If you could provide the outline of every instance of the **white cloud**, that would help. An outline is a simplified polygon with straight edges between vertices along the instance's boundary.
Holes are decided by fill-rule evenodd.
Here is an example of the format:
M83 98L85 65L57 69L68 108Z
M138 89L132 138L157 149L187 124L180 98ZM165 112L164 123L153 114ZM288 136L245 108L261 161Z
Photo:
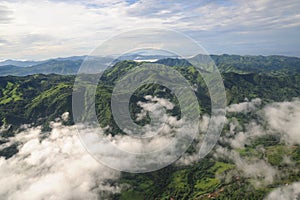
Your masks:
M264 158L258 158L254 156L241 156L237 149L243 149L246 144L250 144L253 139L259 137L269 134L278 136L281 138L281 142L287 145L295 145L299 144L300 101L297 98L289 102L278 102L267 104L261 109L250 106L252 114L257 116L257 118L245 123L240 123L234 118L228 120L230 129L220 139L222 146L218 145L215 149L214 156L218 159L225 159L229 160L235 164L236 168L220 178L224 178L228 181L233 181L231 176L242 176L250 179L250 183L253 183L255 187L259 187L262 185L268 185L273 183L275 179L285 175L283 173L279 173L279 169L273 166ZM299 183L294 183L292 185L276 189L268 195L266 199L296 199L300 192L297 188L299 187ZM231 109L235 112L241 112L243 113L248 110L250 102L244 102L240 104L235 104ZM282 162L283 163L289 166L289 170L295 168L295 163L289 155L284 155ZM255 150L258 154L264 154L266 148L262 146L257 146ZM225 144L229 144L231 148L227 148Z
M79 198L90 199L105 198L112 193L119 193L122 187L116 183L120 176L119 172L98 163L86 152L79 140L75 126L63 126L59 121L51 123L53 130L49 133L42 133L40 127L22 126L23 131L12 138L5 145L18 144L19 152L9 159L0 158L0 185L0 196L6 199L70 199ZM259 113L268 124L266 131L260 124L250 122L245 126L246 132L237 131L241 128L237 121L233 120L230 132L227 139L233 148L241 148L250 138L267 134L281 133L282 140L288 144L298 144L296 135L298 127L300 108L299 99L293 101L268 104ZM112 150L108 143L112 143L128 152L141 152L154 151L169 146L171 151L164 152L155 158L149 157L144 162L155 163L164 162L177 150L175 146L170 145L171 136L166 134L142 142L138 139L127 136L118 135L116 136L104 135L101 128L97 133L108 140L100 145L107 160L125 168L142 167L145 163L138 162L129 155L125 156ZM235 150L217 146L214 153L217 158L227 158L235 164L238 171L243 177L250 178L256 187L262 184L272 184L275 179L279 177L278 169L272 166L266 161L262 159L243 157ZM153 101L161 106L172 109L174 105L167 100L155 97L147 96L146 98L152 102L139 104L146 110L159 113L160 107L154 104ZM275 196L282 197L292 197L299 193L297 184L276 190L270 194L269 199ZM194 154L186 154L175 164L188 165L198 160L198 151ZM209 116L203 116L200 125L200 131L205 133L209 120ZM99 140L95 141L95 130L86 130L86 135L91 137L99 150ZM180 125L179 121L171 117L162 117L163 122L167 121L172 125ZM191 127L181 126L178 132L188 134ZM283 161L289 165L293 164L289 157L285 157ZM63 113L62 120L68 120L68 113ZM200 149L201 141L196 145L196 149ZM196 140L202 141L202 134ZM111 180L115 184L110 184L107 180ZM44 134L48 136L42 140ZM239 109L242 113L245 109ZM171 131L165 129L166 133Z
M269 194L265 199L266 200L280 200L287 199L294 200L299 199L300 195L300 182L296 182L289 185L276 189Z
M295 99L295 100L291 102L287 102L275 103L269 105L264 108L264 113L265 117L270 129L274 132L281 135L283 141L289 144L300 144L300 122L299 124L300 118L300 103L299 99Z
M252 139L269 134L270 135L276 135L280 137L282 142L289 145L300 144L300 135L299 131L300 127L299 123L300 117L300 103L299 99L295 99L289 102L281 102L271 103L266 105L260 110L258 109L261 104L261 99L255 99L250 102L244 102L237 104L233 104L227 107L226 111L230 112L245 113L251 112L256 115L260 119L259 121L253 120L250 121L246 124L241 125L237 120L233 120L229 123L230 129L221 140L230 144L234 148L244 148L245 144L249 144Z
M261 99L257 98L256 99L252 99L250 102L248 101L236 104L232 104L227 107L226 110L228 112L236 112L240 113L241 112L246 113L256 110L261 104Z
M156 24L157 20L148 19L146 24L144 20L134 17L127 16L125 12L126 8L126 4L122 3L114 4L112 3L107 6L99 7L88 7L84 4L71 2L31 1L26 1L22 3L17 2L6 2L2 3L13 13L13 20L10 24L2 25L1 30L0 37L8 40L11 44L6 46L7 48L1 50L2 57L23 57L24 55L29 58L46 58L54 54L57 56L65 55L86 54L102 42L114 35L130 28L150 26ZM47 38L46 40L41 40L37 43L33 43L29 40L23 40L29 35ZM17 55L12 52L18 52Z
M61 117L63 119L61 120L68 121L69 119L69 112L64 112L66 113L63 113Z
M78 127L81 138L88 150L90 152L100 161L117 170L129 172L148 172L160 169L174 162L182 155L192 142L194 137L198 134L197 128L198 124L193 122L191 123L184 118L178 119L173 116L169 116L166 112L166 110L171 110L174 106L169 100L150 96L145 97L149 102L138 102L138 105L142 108L142 112L136 115L139 120L144 118L146 113L148 112L152 122L141 127L138 131L134 130L123 130L129 135L123 135L119 134L114 136L109 135L105 136L101 130L97 131L97 128Z
M84 149L77 136L75 127L67 127L63 126L59 123L52 123L53 130L46 139L40 140L40 136L47 133L41 133L41 128L28 128L12 139L12 143L19 143L19 152L11 158L6 160L2 156L0 159L0 171L1 175L0 182L1 186L0 191L0 196L5 199L29 199L33 200L46 199L96 199L107 198L109 194L119 192L120 188L116 185L111 185L105 180L110 180L114 181L118 179L120 173L104 166L96 162Z
M240 171L242 176L248 178L250 178L255 181L253 182L255 186L265 185L272 184L275 178L279 177L278 170L265 161L257 158L248 159L246 158L242 158L239 153L234 150L229 150L225 148L218 146L214 155L217 158L222 158L222 159L226 158L230 160L234 163L237 168L238 171Z
M255 42L261 36L263 41L271 37L265 35L272 34L273 29L288 29L294 27L299 27L299 22L300 16L298 12L300 5L297 0L279 1L264 0L262 1L239 1L233 0L224 2L218 1L190 1L186 2L180 1L175 1L141 0L134 3L129 3L123 0L105 1L104 0L98 1L94 0L82 1L78 0L74 1L69 0L61 1L54 0L48 1L27 0L25 1L14 0L12 1L2 1L0 9L0 37L9 42L9 44L1 44L2 48L0 49L1 59L10 58L17 58L38 59L52 57L82 54L87 54L103 41L121 32L135 28L154 27L173 28L188 33L195 31L199 34L205 30L209 36L218 33L214 38L214 43L224 41L224 37L229 37L231 42L245 42L243 38L237 33L242 32L250 34L255 34ZM41 40L32 43L30 40L23 40L27 35L38 36ZM206 38L200 38L205 44Z
M11 21L11 17L10 17L12 13L9 9L5 6L0 5L0 25L2 24L6 24L10 22Z
M232 122L229 124L232 129L231 129L229 133L226 133L224 137L221 138L221 141L229 143L231 147L236 148L244 148L246 144L250 144L252 139L268 134L272 134L270 132L266 130L259 124L253 121L246 124L244 124L245 128L245 131L239 130L240 126L239 124L234 124L238 122Z
M72 199L76 198L81 199L106 199L113 193L120 193L122 186L116 183L120 176L120 172L107 167L97 162L84 148L78 136L78 126L64 126L58 118L55 122L51 122L52 131L48 133L41 133L41 127L32 127L25 125L21 127L22 131L14 137L10 138L6 144L1 144L3 148L17 143L19 152L9 159L0 158L0 183L2 186L0 189L0 197L7 199ZM112 163L118 169L133 169L137 170L145 167L145 163L151 165L166 162L168 165L172 159L177 157L178 143L173 142L174 126L180 126L177 131L182 135L189 135L195 127L181 125L182 123L172 117L163 116L161 120L169 124L161 129L159 135L142 141L138 138L127 136L118 135L114 136L109 135L105 135L102 129L84 129L84 137L91 142L84 144L94 153L103 153L100 160L109 165ZM136 153L141 152L147 153L159 151L167 147L169 150L159 153L159 156L152 157L147 154L140 159L136 159ZM174 106L168 101L163 99L148 96L147 98L152 100L170 109ZM151 111L154 115L162 108L155 106ZM70 114L64 113L61 117L62 120L67 120ZM111 147L116 145L118 149L122 149L124 153L121 154ZM153 132L155 128L146 128L146 131ZM104 140L98 140L95 135L106 139Z

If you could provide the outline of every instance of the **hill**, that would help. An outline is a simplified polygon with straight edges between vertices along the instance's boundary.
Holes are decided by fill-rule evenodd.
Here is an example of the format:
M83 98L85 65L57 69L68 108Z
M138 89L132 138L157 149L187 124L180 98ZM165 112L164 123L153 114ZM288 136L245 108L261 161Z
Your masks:
M230 55L224 54L222 55L210 55L211 58L222 73L233 72L241 74L250 73L263 73L271 75L275 75L295 73L300 73L300 58L295 57L277 56L250 56ZM9 75L18 76L23 76L35 74L52 74L50 73L65 75L76 74L81 64L86 56L73 56L75 57L59 58L42 61L13 61L11 60L0 62L0 76L5 76ZM171 66L191 66L190 61L200 58L207 57L203 55L198 55L192 58L187 59L171 58L166 58L163 56L147 56L136 54L122 56L112 63L116 63L125 60L129 60L144 61L151 60L157 63L164 64ZM100 58L91 58L97 62L110 62L112 58L104 57Z
M229 70L222 73L226 90L228 107L227 121L219 141L214 150L205 158L200 161L195 162L196 150L196 144L191 146L186 155L175 163L158 171L141 174L122 173L118 180L105 180L105 185L111 187L121 187L120 191L109 195L109 199L212 199L262 199L274 189L300 180L300 146L293 136L295 128L293 121L293 116L297 116L298 101L293 98L300 96L300 75L292 69L283 73L251 73L251 69L246 68L247 64L242 67L248 73L236 73ZM24 150L17 139L18 133L28 129L22 124L30 124L34 127L43 126L39 140L49 142L54 140L52 136L49 140L45 139L54 132L50 129L56 129L50 124L65 112L69 112L71 118L63 122L63 130L73 132L67 128L73 124L71 103L73 84L75 79L75 75L36 74L21 77L13 76L0 77L0 116L1 120L0 155L8 161L18 159L18 152ZM97 87L96 110L97 116L100 120L102 127L110 127L110 137L116 135L120 138L122 133L113 120L110 105L110 98L115 82L131 69L137 67L142 63L131 61L120 61L104 73ZM168 65L176 69L193 85L198 85L195 90L204 120L210 113L210 100L208 91L199 73L185 61L167 59ZM133 96L130 103L130 112L136 121L135 114L139 112L138 102L146 102L145 95L150 94L159 98L169 99L175 106L169 114L180 117L180 112L175 97L164 87L154 84L142 86ZM63 70L56 66L57 61L49 62L45 70L52 66L54 70ZM147 115L144 120L138 123L145 124L149 123ZM70 61L58 61L67 67ZM278 65L277 71L283 69ZM56 152L58 145L54 145ZM285 120L281 122L283 116ZM280 122L280 126L275 125ZM238 61L229 61L233 63Z

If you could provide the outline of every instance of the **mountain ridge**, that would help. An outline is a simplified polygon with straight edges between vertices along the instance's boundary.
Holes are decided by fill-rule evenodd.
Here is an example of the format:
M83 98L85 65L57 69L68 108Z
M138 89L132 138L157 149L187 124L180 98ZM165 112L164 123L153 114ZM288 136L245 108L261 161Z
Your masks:
M233 72L242 74L245 73L267 73L275 75L281 74L298 73L300 72L300 58L275 55L267 56L249 56L233 55L224 54L220 55L209 55L208 60L212 59L221 73ZM58 74L63 75L76 74L80 67L86 56L74 56L72 57L49 59L45 61L23 61L26 62L36 62L36 64L32 66L23 67L10 64L11 65L1 65L2 61L0 64L0 76L14 75L15 76L23 76L35 74ZM158 57L159 59L151 62L173 66L191 66L191 61L194 59L204 59L206 55L199 54L189 59L183 59L171 57ZM137 54L135 55L125 55L114 60L114 63L123 61L124 60L133 60L137 62L150 62L146 59L153 60L154 56L142 56ZM105 62L113 59L109 57L98 57L101 59ZM95 62L99 62L97 57L91 57ZM134 59L141 59L137 60Z

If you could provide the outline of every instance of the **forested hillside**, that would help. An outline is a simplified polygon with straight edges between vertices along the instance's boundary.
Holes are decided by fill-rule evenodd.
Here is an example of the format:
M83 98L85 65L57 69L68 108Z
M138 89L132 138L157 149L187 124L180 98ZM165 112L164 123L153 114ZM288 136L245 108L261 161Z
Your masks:
M300 58L295 57L277 56L250 56L230 55L224 54L222 55L211 55L210 57L215 63L221 72L225 73L228 72L233 72L242 74L249 73L262 73L276 75L281 74L300 73ZM76 57L60 58L41 61L13 61L11 60L0 62L0 76L6 76L10 75L19 76L23 76L35 74L52 74L50 73L65 75L76 74L85 58L85 56L80 56ZM190 66L190 64L186 59L172 58L164 58L160 55L155 57L138 55L132 54L134 55L125 55L119 58L116 61L140 59L146 59L160 58L155 62L158 63L165 64L171 66ZM92 58L97 62L101 61L103 63L112 60L108 57L101 57L99 58L94 57ZM208 57L205 55L198 55L196 56L187 60L191 60L201 57Z
M195 160L198 147L192 146L182 158L172 165L155 172L140 174L121 173L119 180L106 180L105 184L111 186L117 185L122 189L118 192L107 195L112 199L247 199L261 199L276 188L294 183L300 180L300 148L299 143L291 133L295 133L296 129L291 116L298 116L299 104L300 88L300 76L297 72L300 68L294 67L289 71L280 64L280 60L285 63L284 57L251 57L229 56L224 55L220 57L213 57L217 64L221 69L227 96L227 121L218 143L212 152L205 158L199 161ZM5 146L0 148L0 156L9 160L14 158L20 150L18 142L13 142L12 138L24 130L24 124L29 124L33 127L42 126L42 134L51 134L52 127L50 122L54 121L64 113L69 112L71 117L63 122L63 126L73 126L72 113L72 91L75 75L47 75L37 74L22 77L10 76L0 77L0 121L1 131L0 144ZM96 101L96 112L100 122L102 127L110 126L111 135L123 134L115 124L111 113L110 100L113 87L116 81L129 70L142 64L134 61L121 61L104 73L99 82ZM187 63L183 61L178 62L173 60L168 60L167 64L178 70L191 84L197 86L195 90L204 120L210 113L210 100L207 88L199 72ZM141 109L135 105L139 102L146 102L144 96L150 94L155 97L167 99L176 105L170 114L175 115L180 115L180 109L177 105L176 98L163 87L153 84L144 86L132 96L130 109L131 113L138 113ZM294 129L284 129L273 124L271 117L278 119L285 117L282 127L290 127ZM292 59L285 65L297 66L298 59ZM147 118L139 123L144 124L148 123ZM270 58L270 63L264 61ZM257 70L263 73L253 73Z

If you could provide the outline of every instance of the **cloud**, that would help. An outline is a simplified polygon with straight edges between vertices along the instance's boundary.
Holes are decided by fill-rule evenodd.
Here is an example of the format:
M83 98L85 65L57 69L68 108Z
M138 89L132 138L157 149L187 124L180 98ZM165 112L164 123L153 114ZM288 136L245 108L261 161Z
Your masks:
M0 158L0 185L0 196L6 199L71 199L78 198L91 199L108 198L111 194L120 192L123 186L117 183L121 173L97 162L83 147L77 135L77 126L63 126L59 119L51 123L52 131L47 133L42 133L40 127L31 127L27 125L20 127L23 131L10 139L7 143L1 145L1 149L13 144L17 144L19 152L9 159ZM96 152L102 153L105 161L113 162L115 166L125 169L144 167L146 162L150 165L154 163L162 163L169 159L177 149L176 144L169 144L173 137L172 130L177 127L178 134L188 134L194 127L184 126L184 122L167 115L160 115L162 107L172 109L174 105L169 100L150 96L146 96L149 102L139 103L142 108L152 113L152 117L160 117L162 123L167 121L169 128L162 130L164 134L152 138L148 138L142 143L140 139L129 136L119 135L113 136L104 134L103 129L85 129L85 136L92 142L85 144ZM229 133L222 136L223 140L230 143L232 148L242 148L252 138L267 134L279 134L282 138L282 142L289 144L299 144L295 134L298 127L300 104L298 98L290 102L280 102L268 104L259 111L251 110L252 114L256 113L262 117L261 123L251 121L244 125L245 131L241 131L244 127L235 120L231 120ZM255 186L268 185L273 183L275 179L281 176L277 168L272 166L264 159L243 157L234 149L218 145L213 152L216 159L227 159L235 164L236 168L226 175L226 179L235 174L252 179ZM299 182L292 185L278 189L269 194L268 198L279 197L293 197L298 194ZM199 159L198 151L193 154L186 153L175 163L179 165L191 165ZM162 152L157 157L143 157L142 162L131 153L146 152L152 152L165 147L170 147L169 151ZM200 122L200 132L205 134L209 121L209 116L205 115ZM199 133L195 147L197 151L200 147L203 135ZM250 107L243 102L236 110L243 112ZM126 154L118 154L109 143L121 149L125 150ZM68 121L69 114L65 113L61 116L61 120ZM284 162L289 165L293 164L289 157L285 157ZM99 136L106 140L97 140L95 134ZM153 129L144 129L149 132ZM2 126L1 130L6 128Z
M198 161L199 161L200 158L199 151L203 143L204 137L207 132L210 120L210 116L205 114L206 115L201 116L201 118L199 122L199 132L194 139L194 141L191 145L192 148L196 150L195 151L194 153L186 152L177 160L175 164L180 166L182 165L186 166L187 165L191 165Z
M207 30L224 28L228 30L238 28L242 28L243 30L254 31L254 27L262 29L291 27L299 25L299 15L296 14L296 8L299 8L299 3L295 0L291 0L283 2L278 1L276 2L268 0L260 1L238 1L234 0L226 1L199 1L183 2L178 0L170 2L164 2L156 0L145 1L141 0L129 6L128 10L128 14L145 18L154 17L161 17L168 20L164 21L168 24L179 25L181 29L184 27L193 30Z
M257 98L253 99L250 102L248 101L236 104L232 104L227 107L226 110L228 112L236 112L240 113L241 112L246 113L256 110L261 104L261 99Z
M120 177L120 172L103 165L96 161L86 150L83 146L78 136L78 126L63 126L61 120L68 121L69 113L65 113L50 124L52 129L50 132L42 132L40 127L33 127L26 125L20 127L21 132L14 137L11 137L7 143L1 145L1 149L14 144L18 146L18 153L8 159L0 156L0 172L2 175L0 178L0 197L7 199L72 199L76 198L81 199L108 199L112 194L120 192L123 186L117 183ZM160 163L169 163L173 158L177 158L177 152L179 143L173 142L176 129L182 135L189 135L195 127L181 125L183 120L178 120L171 116L159 116L161 120L168 124L156 128L161 132L153 138L147 138L142 141L138 138L124 135L119 135L113 136L104 134L104 129L92 129L84 128L84 134L80 138L86 137L91 143L85 143L85 147L89 148L91 153L102 153L100 161L110 166L110 162L119 169L143 169L147 163L151 166ZM162 107L171 108L173 106L169 101L160 98L147 96L148 100L154 100L149 102L150 106L143 104L146 108L151 108L152 117L156 115ZM155 152L160 150L159 156L152 157L146 154L139 159L136 158L138 152ZM116 147L126 153L121 154L112 147ZM155 131L154 128L145 128L146 131L151 132ZM162 106L153 105L153 101ZM104 138L104 140L99 140L96 136ZM160 151L166 148L170 149L166 151Z
M101 2L96 6L88 6L82 1L73 2L69 1L27 1L20 3L17 1L9 1L2 3L8 8L13 11L14 20L6 26L1 28L0 36L11 43L5 48L1 48L0 53L4 57L11 57L20 58L25 56L29 59L35 59L48 58L50 55L60 57L63 55L69 55L86 54L104 41L120 32L138 27L148 27L154 25L158 20L152 19L148 19L146 24L144 20L134 17L127 16L125 12L127 4L123 2L114 4L113 2L104 6L100 6ZM31 40L36 40L37 36L40 43L31 43ZM33 37L29 40L24 40L28 35ZM40 40L42 35L46 39Z
M0 38L0 46L3 45L7 45L8 43L8 41Z
M299 133L300 107L300 103L299 98L289 102L276 102L267 104L261 107L262 103L260 99L253 99L252 101L229 105L226 110L236 114L240 113L247 114L251 112L251 115L256 116L256 119L251 118L251 120L247 122L239 122L234 116L226 120L229 126L229 130L227 131L220 137L219 142L224 145L229 145L233 150L231 151L225 148L221 148L217 144L216 151L216 155L223 154L217 157L221 158L225 156L230 158L244 171L246 171L246 165L254 166L253 168L259 167L263 170L272 167L265 161L260 161L256 160L250 163L239 156L235 149L244 149L246 144L250 146L254 139L267 135L271 135L278 136L281 140L281 142L287 145L295 145L300 144L299 137ZM179 164L190 165L199 160L198 152L191 154L186 154L176 163ZM200 132L205 133L208 124L209 116L204 116L201 122ZM274 177L274 169L270 169L270 174L265 178L265 182L271 183ZM288 156L283 156L283 163L287 164L290 166L294 164ZM255 176L254 170L250 171L248 176ZM201 143L197 142L195 148L200 149ZM244 165L240 164L243 162L247 163ZM257 174L261 175L262 171ZM254 163L259 162L257 165Z
M166 110L170 110L175 106L168 100L148 95L144 97L148 102L138 102L138 105L142 108L141 112L137 114L137 119L142 120L148 112L151 119L150 123L143 126L139 129L137 129L123 130L128 134L126 135L118 134L114 136L108 135L104 135L102 131L94 127L90 128L85 126L82 127L78 126L79 132L82 139L89 152L93 154L95 158L115 169L122 171L138 173L143 172L148 172L160 169L176 161L186 150L192 142L194 137L198 134L197 128L198 124L193 122L191 123L183 118L179 119L166 113Z
M288 144L300 144L300 132L299 134L300 126L300 103L299 99L295 99L295 100L291 102L287 102L275 103L269 105L264 108L264 115L268 125L272 132L279 134L282 136L282 140Z
M272 103L265 105L260 111L261 99L255 99L250 102L244 102L237 104L233 104L227 107L227 112L236 113L247 113L251 112L252 114L256 115L257 119L256 120L252 119L247 124L241 124L233 117L229 122L229 132L224 133L226 134L221 139L221 141L228 143L231 147L236 148L244 148L246 144L250 144L253 139L266 135L274 135L280 137L281 141L287 145L291 145L300 144L299 133L300 125L299 127L300 113L300 103L299 99L295 99L289 102L278 102Z
M229 122L230 130L228 133L225 133L224 137L221 137L221 141L229 144L233 148L244 148L246 144L251 144L252 140L259 137L263 136L267 134L271 134L270 132L264 129L261 125L256 122L253 121L243 125L245 130L246 131L243 131L241 126L237 121Z
M261 46L267 52L274 52L274 46L281 45L282 51L291 53L291 49L297 50L298 44L297 36L284 37L292 32L299 33L299 24L300 15L298 13L300 6L299 1L295 0L281 1L259 0L249 2L245 0L241 1L232 0L228 1L165 1L151 0L127 1L123 0L103 1L92 0L84 1L79 0L73 1L69 0L59 1L55 0L49 1L25 0L27 1L12 0L14 1L3 1L0 10L0 26L1 30L0 37L10 42L0 53L3 58L42 59L54 57L83 54L87 54L99 44L109 38L124 31L138 28L153 27L169 28L181 31L195 38L206 46L209 51L233 51L241 53L254 52L259 53L256 46ZM44 43L37 44L21 40L25 35L35 35L48 36L51 40L45 38ZM279 32L275 30L284 30Z
M39 34L27 34L20 38L20 42L22 43L29 44L41 44L45 45L48 42L54 39L54 38L51 37L51 36Z
M0 196L5 199L30 199L34 200L45 199L97 199L108 198L110 194L120 192L121 188L117 185L112 185L111 182L119 178L120 173L96 162L86 151L83 147L76 133L76 128L63 126L60 122L53 122L52 125L53 130L49 133L47 138L41 139L42 136L48 133L41 133L40 127L28 128L11 139L10 143L15 143L19 144L18 148L19 152L11 158L6 160L2 156L0 159L0 171L1 175L0 182L1 186L0 191Z
M276 189L269 194L265 199L266 200L277 200L288 199L295 200L300 198L300 182L296 182L289 185Z
M0 5L0 26L1 24L5 24L9 23L12 20L11 15L13 14L11 10L10 10L5 6Z
M230 105L227 109L238 115L240 113L246 114L250 113L251 117L250 121L246 122L239 121L234 116L227 120L229 124L229 130L222 135L220 139L220 145L217 145L213 154L216 159L224 159L229 160L235 164L237 171L233 170L224 177L227 181L232 181L232 175L250 178L255 187L272 184L276 178L280 178L283 174L279 172L277 168L268 163L268 161L264 158L257 158L254 156L240 156L239 149L244 149L246 144L251 145L253 139L266 135L272 135L277 136L281 139L281 143L288 145L295 145L300 144L299 137L300 103L299 99L297 98L289 102L280 102L270 103L265 105L259 109L256 105L261 105L261 101L256 100L249 102L243 102L239 104ZM292 199L287 197L295 196L297 192L292 188L296 188L293 186L289 186L286 190L280 189L274 191L267 199L271 199L276 196L280 199ZM284 155L283 158L282 163L289 166L290 170L294 168L295 163L288 155ZM261 146L256 146L255 152L264 154L265 147Z
M238 152L234 150L230 150L219 146L220 147L217 147L215 152L214 155L216 158L228 159L232 161L235 165L238 171L240 171L242 176L246 178L250 178L255 181L253 182L255 186L260 187L258 186L272 184L275 179L275 178L279 177L279 174L277 169L273 167L268 163L264 160L256 158L252 158L250 159L246 158L242 158Z

